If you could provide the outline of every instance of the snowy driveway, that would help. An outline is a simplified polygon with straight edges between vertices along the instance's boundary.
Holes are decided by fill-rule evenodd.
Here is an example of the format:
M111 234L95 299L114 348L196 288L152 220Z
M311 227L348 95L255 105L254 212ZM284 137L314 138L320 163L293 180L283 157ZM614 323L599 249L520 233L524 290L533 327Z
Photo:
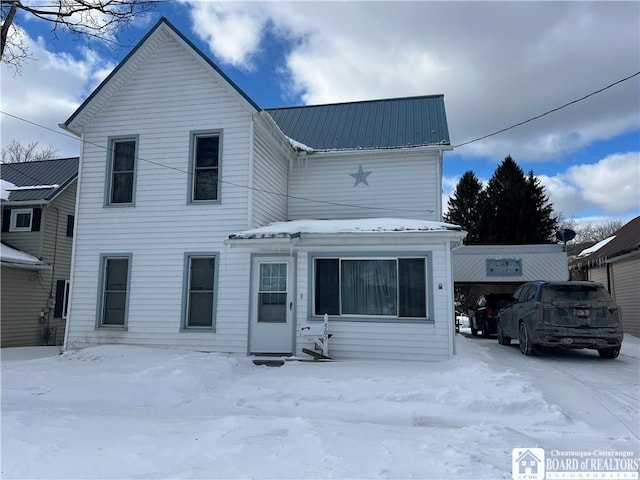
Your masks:
M639 450L638 433L640 402L640 341L627 336L619 359L603 360L591 351L546 352L536 357L523 357L516 346L503 348L496 341L456 336L458 355L451 361L439 363L361 361L323 363L289 362L282 368L256 367L247 359L211 354L117 346L99 347L48 358L6 361L2 364L2 478L425 478L442 479L511 478L513 447L573 450Z

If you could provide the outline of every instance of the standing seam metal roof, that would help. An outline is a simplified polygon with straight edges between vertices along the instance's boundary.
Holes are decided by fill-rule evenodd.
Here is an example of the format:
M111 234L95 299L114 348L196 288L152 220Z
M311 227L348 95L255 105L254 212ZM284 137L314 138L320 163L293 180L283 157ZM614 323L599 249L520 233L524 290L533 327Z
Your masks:
M316 150L364 149L410 147L430 145L449 145L450 142L443 95L421 96L332 104L265 109L288 137Z
M52 185L57 184L59 188L52 188L34 189L10 192L8 201L34 201L41 200L48 201L55 197L65 186L77 177L79 157L17 163L8 163L0 165L0 178L13 184L18 187L23 186Z

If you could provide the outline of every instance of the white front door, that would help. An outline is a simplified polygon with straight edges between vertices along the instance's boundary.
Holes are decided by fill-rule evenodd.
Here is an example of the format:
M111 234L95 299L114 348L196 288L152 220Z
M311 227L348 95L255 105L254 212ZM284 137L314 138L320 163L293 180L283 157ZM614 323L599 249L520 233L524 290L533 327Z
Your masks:
M249 349L251 354L291 354L293 350L293 321L292 262L290 257L255 257L253 261L252 304L250 324L250 342Z

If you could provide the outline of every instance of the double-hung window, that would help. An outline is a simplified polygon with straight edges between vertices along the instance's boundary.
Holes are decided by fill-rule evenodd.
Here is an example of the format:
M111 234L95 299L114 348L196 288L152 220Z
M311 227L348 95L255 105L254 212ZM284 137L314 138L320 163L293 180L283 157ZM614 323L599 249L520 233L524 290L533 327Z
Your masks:
M107 255L102 257L102 263L101 300L98 327L126 327L129 284L130 255Z
M314 262L314 316L327 314L337 316L362 317L379 317L427 319L427 284L426 257L366 258L323 258L315 257Z
M220 200L220 175L221 153L221 132L210 132L198 133L192 132L191 136L190 159L190 187L189 202L214 202Z
M216 281L216 271L217 255L191 255L187 254L185 258L186 279L184 297L184 316L183 325L185 329L197 328L204 329L214 329Z
M107 181L107 192L106 205L134 205L135 191L137 144L137 137L119 137L110 139L110 154L109 169Z

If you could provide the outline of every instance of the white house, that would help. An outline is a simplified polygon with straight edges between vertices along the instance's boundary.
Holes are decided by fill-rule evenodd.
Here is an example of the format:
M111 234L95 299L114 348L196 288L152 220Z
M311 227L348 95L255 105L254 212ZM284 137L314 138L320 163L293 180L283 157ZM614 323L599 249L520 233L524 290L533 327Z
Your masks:
M239 354L300 354L303 347L313 348L313 337L301 335L302 328L329 316L331 337L330 354L334 358L447 359L454 353L452 250L466 235L459 227L441 223L442 155L450 146L442 95L263 110L165 19L161 19L137 46L62 126L82 138L69 319L65 344L68 349L108 343L174 347Z

